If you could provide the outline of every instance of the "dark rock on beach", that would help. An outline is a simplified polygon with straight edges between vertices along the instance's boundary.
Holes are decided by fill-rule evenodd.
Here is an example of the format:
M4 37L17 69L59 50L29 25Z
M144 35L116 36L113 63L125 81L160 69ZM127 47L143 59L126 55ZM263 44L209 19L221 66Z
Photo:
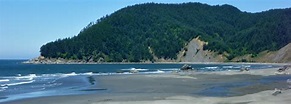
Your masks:
M193 70L192 66L187 64L184 65L179 69L183 71L188 70Z

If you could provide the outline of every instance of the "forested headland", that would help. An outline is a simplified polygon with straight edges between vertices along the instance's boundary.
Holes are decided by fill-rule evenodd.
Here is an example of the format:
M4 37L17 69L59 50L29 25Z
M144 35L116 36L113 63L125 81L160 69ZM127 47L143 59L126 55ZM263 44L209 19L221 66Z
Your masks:
M44 45L40 48L41 56L48 58L60 58L74 60L80 60L98 62L132 62L155 61L153 57L176 60L178 52L183 50L189 41L198 36L204 41L208 43L203 49L223 54L229 61L235 57L251 53L254 58L260 52L267 50L273 51L281 48L291 42L291 8L270 10L257 13L253 13L243 12L231 5L223 5L211 6L206 4L196 3L166 4L146 3L126 7L103 17L94 22L89 23L86 27L82 29L78 35L50 42Z

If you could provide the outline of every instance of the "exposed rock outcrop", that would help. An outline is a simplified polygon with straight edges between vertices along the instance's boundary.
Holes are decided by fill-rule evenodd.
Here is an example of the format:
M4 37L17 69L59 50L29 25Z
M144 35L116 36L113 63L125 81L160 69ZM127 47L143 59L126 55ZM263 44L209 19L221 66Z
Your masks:
M203 50L204 43L205 44L207 44L207 42L201 41L198 36L197 38L192 39L184 49L179 53L177 61L184 62L222 62L227 59L221 55L219 55L214 52L212 52L207 50Z
M33 64L80 64L89 63L91 62L87 62L80 60L69 60L61 58L46 58L42 56L40 56L38 57L24 62L22 63Z
M183 65L180 69L180 70L185 71L189 70L193 70L192 66L191 66L187 64Z

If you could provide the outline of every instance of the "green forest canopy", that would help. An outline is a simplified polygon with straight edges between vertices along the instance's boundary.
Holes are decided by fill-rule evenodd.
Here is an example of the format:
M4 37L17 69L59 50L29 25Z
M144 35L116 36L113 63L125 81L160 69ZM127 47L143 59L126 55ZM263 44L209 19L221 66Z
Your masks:
M212 6L206 4L196 3L170 4L165 4L147 3L145 4L140 4L123 8L108 16L103 17L85 27L78 35L70 38L60 39L43 45L40 50L42 56L52 58L61 58L90 61L88 60L98 61L100 58L107 62L118 62L125 61L129 62L150 61L154 61L153 54L159 58L176 59L179 51L184 48L189 41L198 36L204 41L210 43L204 47L205 50L209 50L217 52L221 54L225 52L229 54L227 57L229 59L246 54L256 54L265 50L277 50L282 47L291 42L291 8L283 9L271 10L258 13L251 13L243 12L236 8L230 5Z

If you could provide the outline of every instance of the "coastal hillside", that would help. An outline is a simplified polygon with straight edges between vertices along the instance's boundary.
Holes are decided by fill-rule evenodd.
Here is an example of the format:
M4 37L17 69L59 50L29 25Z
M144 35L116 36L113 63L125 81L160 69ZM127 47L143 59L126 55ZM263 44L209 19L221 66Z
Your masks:
M78 35L50 42L44 45L40 49L41 55L45 58L59 58L69 60L78 60L86 62L136 62L177 61L193 61L192 57L196 54L195 59L200 59L206 61L234 61L234 58L250 54L252 58L262 57L258 54L264 51L277 51L291 42L291 8L283 9L270 10L258 13L253 13L243 12L236 8L230 5L223 5L211 6L206 4L196 3L170 4L145 3L126 7L103 17L94 22L89 23L86 27L82 29ZM200 41L206 43L202 45L195 44ZM190 48L194 46L199 46L199 48ZM209 57L203 53L209 53Z
M249 54L242 56L237 57L232 60L233 61L240 61L242 60L254 62L259 62L276 63L291 63L291 43L289 43L289 44L285 46L277 51L264 51L259 53L257 57L253 57L251 56L253 55Z

